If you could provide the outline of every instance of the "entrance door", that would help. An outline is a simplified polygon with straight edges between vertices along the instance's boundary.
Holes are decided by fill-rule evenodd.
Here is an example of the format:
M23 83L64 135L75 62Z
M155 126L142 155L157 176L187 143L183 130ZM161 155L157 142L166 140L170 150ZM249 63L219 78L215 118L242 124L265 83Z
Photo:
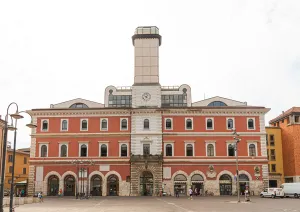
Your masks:
M110 175L107 182L107 195L110 196L118 196L119 190L119 184L118 177L115 175Z
M75 196L75 178L73 176L69 175L65 177L64 184L64 196Z
M58 194L59 188L59 180L57 176L53 175L54 176L50 176L48 180L48 194L46 195L51 196L56 196Z
M142 196L152 196L153 194L153 176L151 172L147 171L146 171L142 173L140 177L140 191Z
M220 195L231 195L232 193L232 185L230 184L220 184Z
M101 176L97 175L94 175L91 180L91 192L92 196L102 196L102 180Z
M180 196L186 196L187 194L187 192L186 183L175 183L174 186L174 193L176 193L176 190Z

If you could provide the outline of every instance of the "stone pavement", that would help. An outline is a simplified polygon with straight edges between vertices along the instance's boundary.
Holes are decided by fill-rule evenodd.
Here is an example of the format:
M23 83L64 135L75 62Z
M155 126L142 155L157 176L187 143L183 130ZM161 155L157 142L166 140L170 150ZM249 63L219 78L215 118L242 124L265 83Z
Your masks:
M139 212L206 212L217 212L221 211L228 212L246 212L250 211L261 212L300 212L300 199L284 198L286 199L274 199L253 197L251 202L244 202L237 204L236 197L202 197L194 198L194 200L190 200L186 197L174 198L176 197L163 197L159 198L155 197L102 197L85 200L77 200L73 198L58 198L45 198L44 203L28 204L19 206L14 210L17 212L65 212L69 211L74 212ZM4 212L8 212L8 208L5 208Z

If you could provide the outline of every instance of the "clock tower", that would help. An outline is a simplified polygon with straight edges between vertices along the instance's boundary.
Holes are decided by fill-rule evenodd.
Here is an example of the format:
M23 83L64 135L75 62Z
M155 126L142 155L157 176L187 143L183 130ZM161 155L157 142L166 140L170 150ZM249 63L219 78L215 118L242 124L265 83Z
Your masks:
M147 107L161 107L161 87L159 83L159 47L161 44L161 35L159 35L159 29L154 26L147 26L145 27L140 27L136 28L135 33L132 37L132 41L134 46L134 84L132 87L132 108Z

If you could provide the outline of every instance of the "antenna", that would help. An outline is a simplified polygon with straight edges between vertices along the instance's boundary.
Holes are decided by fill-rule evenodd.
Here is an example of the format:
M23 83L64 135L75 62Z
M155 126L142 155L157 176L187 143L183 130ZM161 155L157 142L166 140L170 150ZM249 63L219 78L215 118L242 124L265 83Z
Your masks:
M204 94L204 101L205 99L205 92Z

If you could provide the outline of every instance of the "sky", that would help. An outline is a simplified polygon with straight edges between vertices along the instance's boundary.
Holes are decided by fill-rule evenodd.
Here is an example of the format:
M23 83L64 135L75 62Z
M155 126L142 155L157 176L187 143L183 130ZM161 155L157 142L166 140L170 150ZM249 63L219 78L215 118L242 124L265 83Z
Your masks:
M135 0L84 1L72 0L20 0L8 1L0 0L0 113L4 119L8 104L14 101L18 103L20 111L36 108L46 108L53 104L77 98L81 98L104 103L104 90L108 85L129 86L133 85L134 63L134 50L131 38L137 26L158 26L162 37L162 44L160 48L160 84L166 86L189 84L192 89L192 102L198 101L208 97L220 96L248 103L248 105L263 106L272 109L266 116L266 122L292 107L300 105L300 1L296 0L186 0ZM25 118L18 122L17 148L30 147L30 131L25 125L30 122L30 117L25 114ZM12 106L8 112L12 113L17 109ZM13 135L9 134L9 141L13 141Z

